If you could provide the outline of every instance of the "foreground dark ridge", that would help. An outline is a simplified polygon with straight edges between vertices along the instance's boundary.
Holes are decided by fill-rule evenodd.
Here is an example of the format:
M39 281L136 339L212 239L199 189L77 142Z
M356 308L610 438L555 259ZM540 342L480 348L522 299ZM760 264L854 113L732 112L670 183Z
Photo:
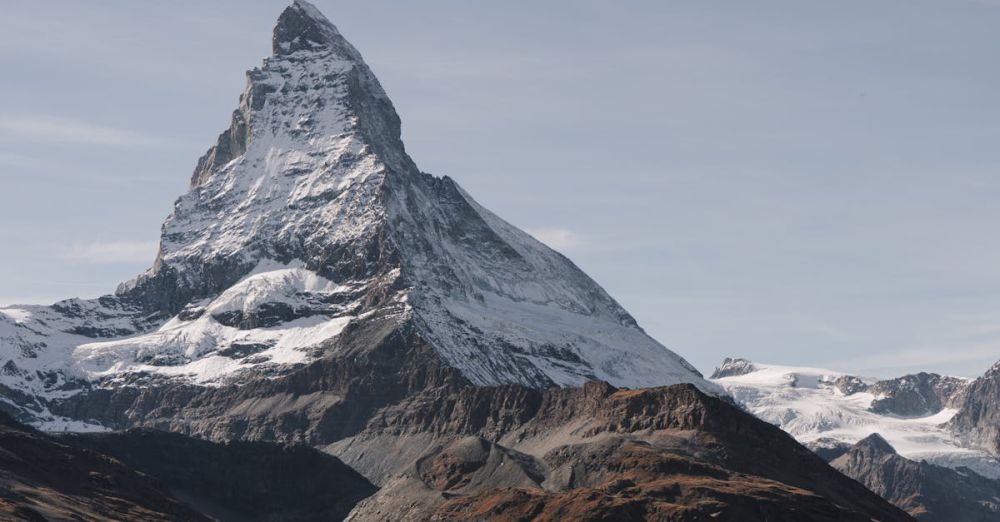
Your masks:
M0 519L35 521L79 520L96 521L209 521L236 522L266 520L323 521L342 520L358 501L376 491L375 486L335 458L304 446L289 447L265 443L216 444L170 433L137 430L121 433L51 436L36 431L0 413Z
M64 520L88 520L209 521L207 517L177 500L166 485L152 477L139 473L110 457L58 441L17 422L0 412L0 519L31 521Z

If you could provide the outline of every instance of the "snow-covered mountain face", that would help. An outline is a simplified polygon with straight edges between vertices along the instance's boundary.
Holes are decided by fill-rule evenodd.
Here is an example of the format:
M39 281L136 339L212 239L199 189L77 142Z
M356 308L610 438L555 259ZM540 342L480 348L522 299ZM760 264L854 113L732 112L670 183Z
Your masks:
M712 377L712 381L720 385L757 417L776 425L822 455L832 456L845 451L852 445L874 433L881 435L902 456L915 461L925 460L946 467L967 466L988 477L1000 478L1000 462L986 451L964 444L961 437L949 427L948 422L959 412L971 380L925 373L884 380L864 378L824 369L782 366L756 363L743 359L726 359Z
M310 4L298 0L281 14L274 32L273 55L248 73L248 83L229 128L197 163L189 192L179 198L163 226L159 254L152 269L98 300L73 300L51 305L0 308L0 379L5 403L24 417L46 420L50 427L81 425L48 413L49 406L84 389L144 386L176 381L204 387L240 383L281 375L317 359L342 356L331 347L346 328L376 319L411 325L441 361L476 386L515 383L538 387L578 385L594 378L629 388L691 382L706 391L722 393L685 361L648 336L609 295L567 259L481 207L452 180L419 172L400 141L400 120L371 70L331 23Z

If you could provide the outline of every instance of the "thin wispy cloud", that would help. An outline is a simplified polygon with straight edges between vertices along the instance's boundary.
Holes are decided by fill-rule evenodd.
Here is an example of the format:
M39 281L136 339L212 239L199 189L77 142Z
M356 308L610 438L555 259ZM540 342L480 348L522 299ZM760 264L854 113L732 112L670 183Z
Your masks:
M584 245L586 242L582 236L571 230L563 228L532 228L527 230L529 234L550 247L557 250L569 249Z
M78 144L127 148L158 148L168 144L167 140L134 131L121 129L60 117L44 115L18 115L14 116L0 116L0 134L19 138L45 142Z
M158 243L154 241L113 241L111 242L97 242L75 245L63 253L63 259L83 262L100 263L116 263L149 262L153 261L157 253Z

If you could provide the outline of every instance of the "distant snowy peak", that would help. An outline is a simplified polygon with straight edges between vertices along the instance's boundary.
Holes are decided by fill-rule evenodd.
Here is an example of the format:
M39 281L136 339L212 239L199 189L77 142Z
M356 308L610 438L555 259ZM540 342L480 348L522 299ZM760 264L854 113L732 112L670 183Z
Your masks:
M756 371L756 368L750 360L739 358L730 358L726 357L723 361L721 365L716 368L710 378L713 379L743 375Z
M738 367L751 370L712 379L759 418L777 425L806 445L822 453L836 453L874 433L879 434L903 456L916 460L924 459L950 467L966 465L987 476L1000 477L1000 464L986 452L963 445L962 439L945 426L959 411L959 405L969 384L969 380L924 373L883 380L864 378L826 369L772 365L742 360Z

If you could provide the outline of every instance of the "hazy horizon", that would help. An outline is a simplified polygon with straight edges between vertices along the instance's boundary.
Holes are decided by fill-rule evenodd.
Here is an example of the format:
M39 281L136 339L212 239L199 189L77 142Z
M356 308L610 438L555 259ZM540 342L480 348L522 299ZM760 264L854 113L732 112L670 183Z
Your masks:
M594 2L471 4L451 1L401 5L314 0L371 65L401 115L406 148L422 171L452 177L483 205L568 256L615 297L652 336L708 374L725 356L881 376L924 370L976 377L1000 358L1000 246L993 237L1000 219L1000 71L993 65L1000 40L1000 1L878 0L841 2L633 2L617 5ZM151 265L163 220L186 187L196 161L227 125L245 81L244 72L270 53L270 30L287 1L202 3L187 0L167 3L49 1L12 3L0 21L0 65L9 73L0 78L0 179L5 184L0 196L0 304L47 304L62 298L104 295Z

